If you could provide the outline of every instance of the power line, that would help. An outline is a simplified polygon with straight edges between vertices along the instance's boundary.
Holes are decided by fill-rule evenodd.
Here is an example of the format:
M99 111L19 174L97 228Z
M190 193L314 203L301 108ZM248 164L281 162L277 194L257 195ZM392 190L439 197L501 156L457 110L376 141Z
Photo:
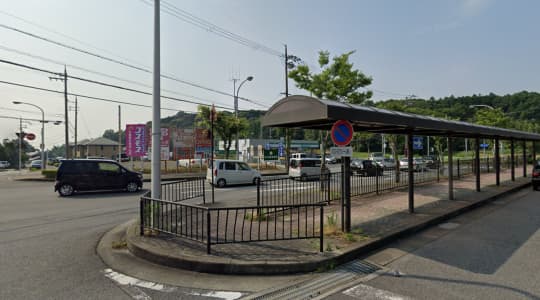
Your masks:
M60 32L50 28L44 26L23 18L7 12L0 10L0 13L13 18L41 29L63 37L70 40L81 44L94 49L95 50L101 51L125 60L133 62L140 64L140 63L134 61L128 58L122 57L122 56L103 48L97 47L91 44L78 39Z
M13 111L29 113L33 114L37 114L41 115L41 112L35 111L23 110L11 108L4 107L0 107L0 109ZM55 114L47 113L44 115L58 117L56 116L61 114Z
M140 71L151 74L153 72L146 68L138 66L99 54L95 53L70 45L53 40L49 38L26 31L4 24L0 24L0 27L37 39L62 47L88 55L107 61ZM161 74L161 77L178 82L196 87L202 89L231 97L234 95L214 89L206 87L202 85L184 80L182 80L170 75ZM254 104L265 107L269 107L267 105L259 103L256 101L243 97L238 97L238 99Z
M162 5L160 10L182 21L214 34L255 50L261 51L274 56L281 57L285 56L281 52L260 43L244 37L221 27L211 22L196 16L187 11L180 8L166 1L162 1ZM140 1L148 5L153 6L151 2L144 0Z
M96 75L101 76L120 81L149 88L151 88L151 85L136 81L123 78L92 70L75 65L66 63L48 58L11 48L0 45L0 49L10 52L40 60L51 63L56 64L60 66L65 66L85 72L87 72ZM162 89L162 91L169 93L192 98L196 99L199 97L166 89ZM217 102L216 103L224 105L223 103Z
M117 100L98 97L74 93L68 93L69 96L75 96L88 99L99 101L121 104L148 108L152 108L152 106L143 104L133 103ZM28 85L12 82L0 80L0 83L15 86L38 90L58 94L64 94L64 92L45 88ZM194 112L188 111L170 108L166 108L162 107L161 109L171 111L178 112L180 111L185 112L196 113Z
M66 77L78 80L100 85L138 93L148 95L152 95L152 93L134 89L112 84L90 79L74 76L69 75ZM0 63L3 63L19 67L41 72L54 75L63 75L52 71L23 64L11 61L0 59ZM208 106L212 104L198 102L167 96L161 96L161 98L193 104ZM226 109L232 109L232 108L224 106L215 105L216 107Z

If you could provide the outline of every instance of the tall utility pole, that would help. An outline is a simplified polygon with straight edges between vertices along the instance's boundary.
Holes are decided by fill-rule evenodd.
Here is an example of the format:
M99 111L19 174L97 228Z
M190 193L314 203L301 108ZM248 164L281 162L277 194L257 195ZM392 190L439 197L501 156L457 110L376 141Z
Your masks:
M19 118L20 123L19 134L19 155L18 170L21 171L22 157L22 141L23 137L22 124L22 118Z
M118 162L121 162L122 144L121 141L121 107L122 106L118 105Z
M69 132L68 111L68 107L67 78L67 70L65 66L63 74L58 74L58 77L49 77L50 80L56 80L63 81L64 83L64 87L65 109L65 121L64 119L65 125L65 159L69 159L70 155L69 146Z
M160 122L160 4L159 0L154 0L154 41L153 74L153 89L152 93L153 97L152 114L152 153L151 176L151 196L155 199L160 199L161 195L160 184L161 180L160 175L161 175L160 146L161 135Z
M285 157L286 171L288 174L289 170L289 166L290 146L290 140L291 140L289 128L285 128L285 144L286 142ZM286 44L284 45L285 55L285 97L289 97L288 86L288 65L289 59L287 50L287 46Z
M64 73L64 79L63 77L64 83L64 87L65 107L65 149L66 159L70 159L69 142L69 132L68 111L68 107L67 86L67 71L65 66Z
M74 157L78 157L77 153L78 141L78 102L77 97L75 97L75 125L74 144Z

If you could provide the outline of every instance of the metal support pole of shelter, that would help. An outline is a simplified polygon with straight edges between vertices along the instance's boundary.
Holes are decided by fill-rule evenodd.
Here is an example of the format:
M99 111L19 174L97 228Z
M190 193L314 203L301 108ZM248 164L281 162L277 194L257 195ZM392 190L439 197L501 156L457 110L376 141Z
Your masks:
M409 213L414 213L414 173L413 162L414 164L413 157L413 137L412 133L408 133L410 134L407 134L407 140L408 168L408 205Z
M523 140L523 177L527 177L527 165L526 148L526 140Z
M510 142L511 158L511 180L514 181L515 181L515 146L514 141L512 138Z
M453 138L449 136L448 139L448 196L449 200L454 200L453 176Z
M532 158L533 162L532 160L533 166L536 162L536 142L534 141L532 141Z
M500 184L500 143L499 138L496 138L494 148L495 146L495 165L496 181L496 185L499 186Z
M481 188L480 187L481 174L480 165L480 140L477 136L475 139L475 161L476 181L476 191L479 192L480 192Z
M342 157L343 167L344 172L343 173L343 189L345 208L345 228L344 232L351 232L351 174L350 161L350 157Z

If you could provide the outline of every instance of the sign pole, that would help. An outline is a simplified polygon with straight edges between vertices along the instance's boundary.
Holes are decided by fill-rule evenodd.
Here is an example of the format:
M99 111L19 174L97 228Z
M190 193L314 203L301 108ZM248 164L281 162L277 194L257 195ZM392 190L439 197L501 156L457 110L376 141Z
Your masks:
M214 188L215 190L214 183L214 121L216 112L215 109L214 105L212 105L211 112L210 111L211 125L211 174L212 182L211 180L212 196L212 204L214 204L214 195L215 197Z

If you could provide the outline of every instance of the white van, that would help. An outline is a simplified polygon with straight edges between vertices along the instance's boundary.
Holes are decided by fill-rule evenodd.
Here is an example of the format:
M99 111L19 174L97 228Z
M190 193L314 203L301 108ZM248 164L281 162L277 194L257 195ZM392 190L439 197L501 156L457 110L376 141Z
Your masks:
M313 176L317 176L321 174L321 159L315 158L293 158L290 160L289 173L289 177L299 177L303 180L307 179L307 177Z
M213 168L214 177L212 182L212 175L211 164L208 166L206 178L210 183L222 188L228 185L241 184L257 184L257 182L261 180L261 174L257 171L252 169L249 165L242 161L232 160L214 160L214 170Z

